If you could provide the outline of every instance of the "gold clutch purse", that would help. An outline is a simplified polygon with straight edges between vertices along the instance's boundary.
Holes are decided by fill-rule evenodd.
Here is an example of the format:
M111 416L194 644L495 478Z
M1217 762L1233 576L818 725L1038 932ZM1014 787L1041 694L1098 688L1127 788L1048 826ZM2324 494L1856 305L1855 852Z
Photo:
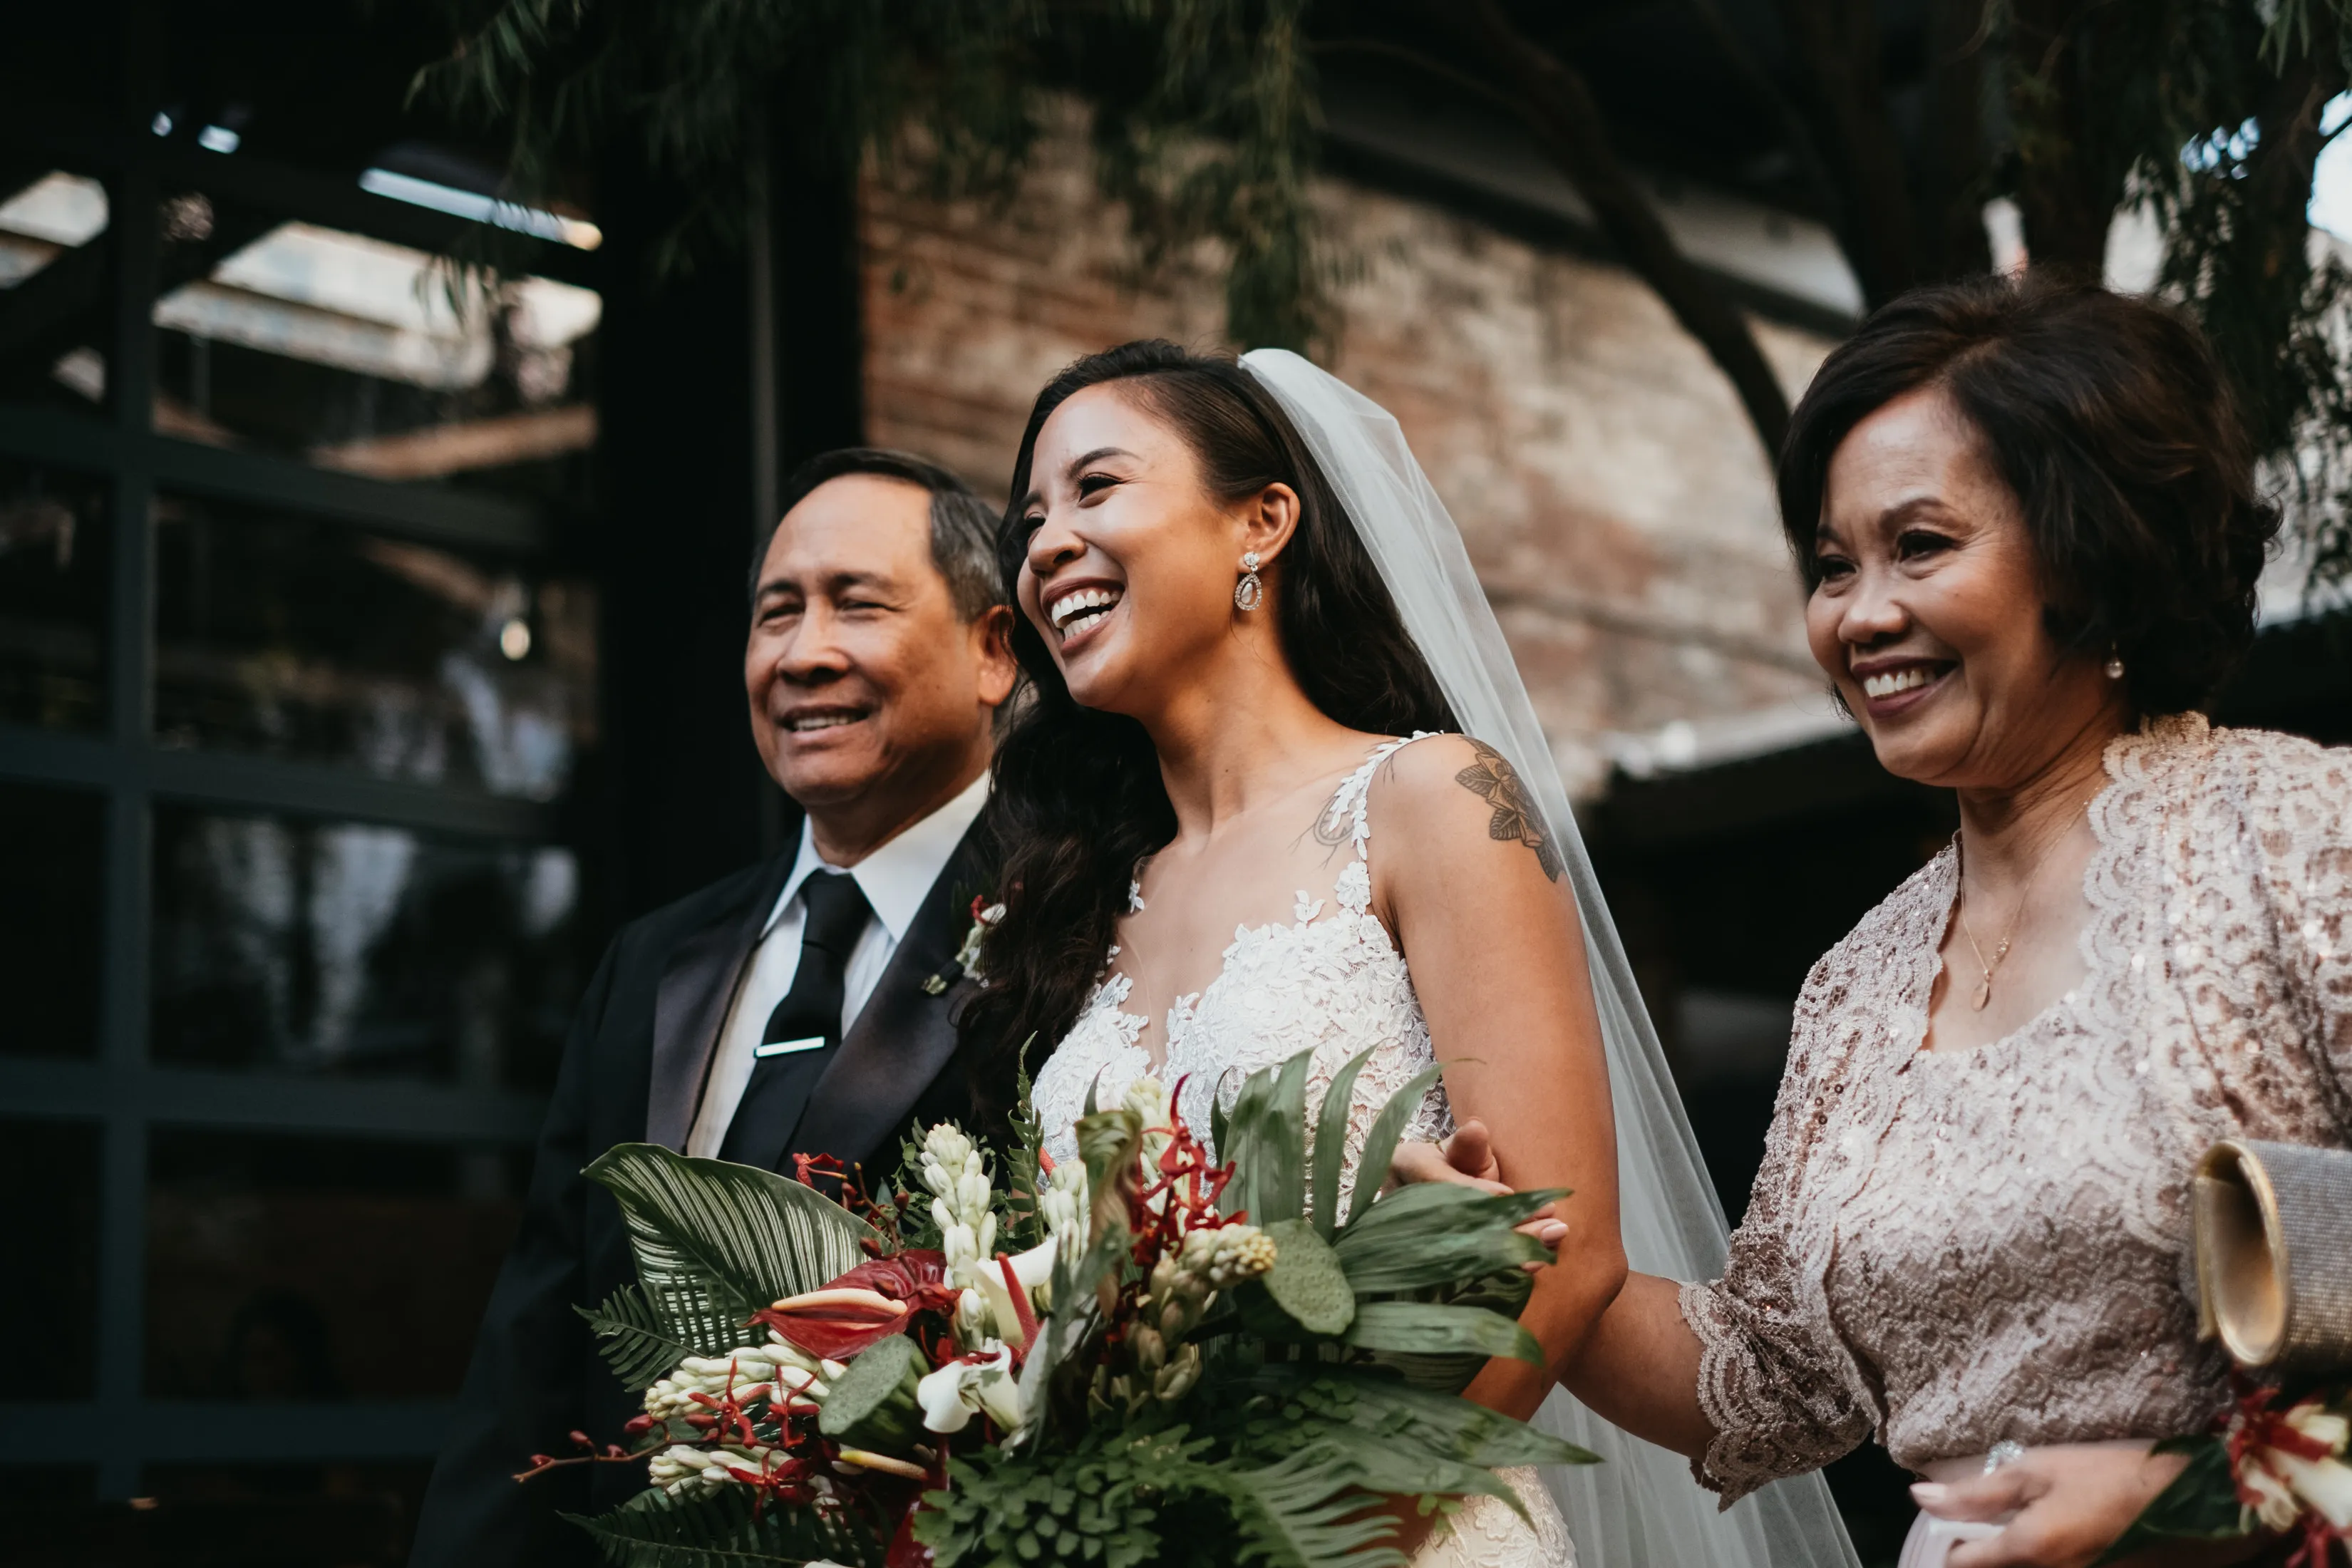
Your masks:
M2215 1142L2200 1163L2193 1187L2195 1259L2199 1286L2200 1338L2219 1338L2227 1352L2243 1367L2319 1373L2352 1367L2352 1152L2247 1140Z

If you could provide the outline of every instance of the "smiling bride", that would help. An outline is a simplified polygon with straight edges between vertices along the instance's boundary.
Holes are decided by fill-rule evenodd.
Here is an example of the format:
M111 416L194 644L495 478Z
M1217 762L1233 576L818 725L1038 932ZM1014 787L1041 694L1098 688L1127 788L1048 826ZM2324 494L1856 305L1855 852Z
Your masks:
M1435 1139L1474 1117L1491 1131L1505 1182L1574 1189L1550 1229L1559 1261L1540 1272L1523 1319L1555 1369L1570 1358L1625 1279L1628 1234L1651 1256L1706 1257L1722 1238L1527 700L1451 521L1385 413L1296 355L1263 350L1237 363L1141 342L1076 362L1040 394L1020 449L998 553L1020 610L1014 643L1035 692L1001 742L991 814L1003 847L1004 911L982 956L988 982L965 1021L977 1042L1002 1054L1052 1042L1035 1081L1034 1106L1056 1158L1075 1156L1073 1128L1092 1091L1108 1102L1145 1074L1173 1089L1193 1127L1248 1073L1310 1050L1308 1126L1337 1068L1369 1049L1348 1116L1347 1187L1377 1108L1435 1060L1444 1072L1416 1110L1414 1135ZM1479 1373L1467 1396L1603 1451L1608 1478L1509 1476L1525 1512L1490 1497L1471 1498L1433 1540L1424 1520L1402 1521L1400 1542L1421 1564L1544 1568L1576 1563L1570 1516L1588 1563L1761 1564L1768 1532L1823 1562L1852 1561L1824 1503L1723 1518L1670 1459L1661 1466L1551 1391L1543 1369L1498 1359Z

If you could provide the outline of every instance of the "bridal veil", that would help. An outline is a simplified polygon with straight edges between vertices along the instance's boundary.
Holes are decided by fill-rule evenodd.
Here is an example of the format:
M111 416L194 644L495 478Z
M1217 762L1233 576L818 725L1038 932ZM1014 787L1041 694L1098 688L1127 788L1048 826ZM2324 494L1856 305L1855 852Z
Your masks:
M1464 730L1502 752L1527 783L1564 854L1580 906L1612 1091L1619 1143L1622 1233L1632 1268L1685 1280L1716 1278L1725 1260L1727 1227L1572 816L1554 760L1454 521L1409 449L1397 422L1380 405L1296 353L1258 349L1240 363L1279 399L1359 530L1411 636L1432 668ZM1537 1425L1601 1455L1603 1464L1545 1472L1575 1538L1580 1568L1853 1568L1857 1560L1819 1475L1776 1482L1722 1512L1681 1457L1619 1430L1555 1387L1537 1416Z

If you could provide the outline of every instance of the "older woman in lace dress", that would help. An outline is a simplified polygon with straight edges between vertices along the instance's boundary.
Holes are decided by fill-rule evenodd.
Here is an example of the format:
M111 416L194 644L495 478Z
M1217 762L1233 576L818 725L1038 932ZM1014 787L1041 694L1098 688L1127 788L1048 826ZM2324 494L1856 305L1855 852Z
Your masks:
M1819 963L1804 986L1765 1162L1721 1279L1702 1285L1634 1277L1566 1381L1603 1415L1691 1456L1699 1479L1728 1499L1832 1459L1874 1436L1917 1473L1924 1509L2001 1530L1914 1529L1906 1563L2083 1564L2095 1559L2176 1469L2148 1441L2203 1427L2225 1399L2225 1363L2197 1338L2186 1196L2193 1159L2220 1136L2352 1144L2352 755L2276 734L2211 728L2195 710L2251 641L2255 581L2276 517L2255 493L2248 445L2212 358L2193 329L2155 306L2099 291L1986 280L1898 300L1830 358L1799 409L1779 476L1785 522L1808 581L1811 647L1891 773L1957 792L1960 833Z

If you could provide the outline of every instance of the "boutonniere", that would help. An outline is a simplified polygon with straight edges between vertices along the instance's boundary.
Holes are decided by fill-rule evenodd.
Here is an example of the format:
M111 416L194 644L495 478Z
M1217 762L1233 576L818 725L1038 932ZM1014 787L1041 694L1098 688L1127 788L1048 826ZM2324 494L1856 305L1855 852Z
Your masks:
M952 970L929 976L923 984L926 993L934 996L944 994L951 983L951 975L959 973L976 981L982 980L978 959L987 931L1003 919L1006 910L1003 902L989 902L986 893L973 897L971 908L971 924L955 957Z
M1003 902L990 902L986 894L975 896L971 904L971 924L956 956L956 961L963 973L976 980L982 978L978 961L988 931L1001 921L1007 910Z

